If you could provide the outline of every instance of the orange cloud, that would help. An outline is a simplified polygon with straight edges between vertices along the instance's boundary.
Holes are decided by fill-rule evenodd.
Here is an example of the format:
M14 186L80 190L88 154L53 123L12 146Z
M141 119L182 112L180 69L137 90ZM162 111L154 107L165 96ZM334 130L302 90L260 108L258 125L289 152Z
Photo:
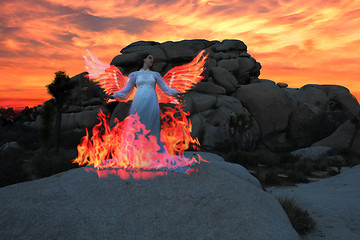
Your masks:
M239 39L245 42L251 55L262 64L261 77L288 83L290 87L300 87L308 83L325 84L338 84L347 87L359 98L360 58L360 33L358 29L360 22L360 1L336 0L331 1L317 0L306 2L299 0L226 0L218 1L196 0L192 1L178 0L129 1L119 0L94 1L80 0L75 1L63 0L15 0L2 3L0 20L3 24L0 29L0 106L22 106L39 104L49 97L44 86L52 81L54 72L64 70L71 76L84 71L81 53L88 48L103 61L110 62L124 46L136 41L147 40L162 42L196 38L212 40Z

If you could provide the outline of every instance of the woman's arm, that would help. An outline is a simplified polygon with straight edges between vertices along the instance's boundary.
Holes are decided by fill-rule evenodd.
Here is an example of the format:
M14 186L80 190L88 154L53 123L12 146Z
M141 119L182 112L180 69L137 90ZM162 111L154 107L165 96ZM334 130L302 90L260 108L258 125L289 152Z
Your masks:
M177 90L166 85L165 81L163 79L160 74L161 73L156 72L155 74L155 78L157 82L157 83L162 91L166 94L172 96L176 96L180 93Z
M135 82L136 78L134 73L130 73L128 77L129 80L128 81L126 85L123 89L119 91L114 93L113 96L115 98L125 99L129 97L135 85Z

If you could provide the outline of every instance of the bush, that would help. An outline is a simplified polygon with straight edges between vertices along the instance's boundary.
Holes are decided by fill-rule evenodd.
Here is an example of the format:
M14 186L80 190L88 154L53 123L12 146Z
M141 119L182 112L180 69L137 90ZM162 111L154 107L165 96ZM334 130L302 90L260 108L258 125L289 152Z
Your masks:
M277 198L286 213L287 214L292 225L297 232L302 235L311 231L315 228L316 224L314 220L310 217L308 210L304 210L300 208L293 198L285 197L280 197L282 198Z
M67 150L61 149L58 155L52 154L43 154L39 152L34 156L32 164L32 170L35 175L40 178L49 176L78 167L78 165L72 163L71 160L75 158L76 158L76 150Z
M254 153L254 157L253 161L258 164L263 164L269 167L280 166L281 159L280 155L269 151L260 151Z
M330 165L331 166L336 167L338 171L339 174L340 172L342 167L345 166L346 162L344 158L340 155L334 155L336 156L331 156L327 158L328 162Z
M22 150L10 151L12 150L8 150L0 153L0 162L1 166L0 171L0 187L3 187L8 185L17 183L22 182L28 180L28 177L23 167L24 163L24 153Z
M239 164L245 166L252 166L256 165L256 162L254 160L254 154L252 153L241 151L231 151L224 157L226 161Z
M304 183L308 183L308 179L305 177L304 173L300 171L293 170L288 173L288 180L296 182Z
M259 169L257 173L256 172L256 177L260 182L262 184L276 184L280 181L278 181L277 172L273 170L269 170Z
M314 165L312 160L310 159L305 158L305 159L298 160L294 165L294 170L299 171L300 171L306 175L307 175L311 174Z

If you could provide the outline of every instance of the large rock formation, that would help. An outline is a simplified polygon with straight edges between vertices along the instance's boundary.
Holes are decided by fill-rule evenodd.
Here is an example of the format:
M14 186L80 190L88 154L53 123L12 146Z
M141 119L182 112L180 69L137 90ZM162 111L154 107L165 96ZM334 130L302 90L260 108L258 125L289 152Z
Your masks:
M228 163L218 156L210 153L201 153L202 157L210 161L193 167L195 171L188 175L170 172L165 176L159 176L151 180L138 181L131 178L125 180L113 175L106 178L99 179L95 172L86 172L84 168L70 170L50 177L0 188L0 226L0 235L2 239L153 239L202 239L285 240L295 240L300 238L291 225L287 216L277 200L270 194L262 190L260 183L245 169L239 165Z
M153 55L155 59L153 70L159 72L163 75L172 67L189 63L200 51L205 49L209 56L205 65L204 80L184 96L185 110L190 112L190 117L193 122L193 137L197 137L201 140L202 145L208 148L217 148L221 145L232 140L229 135L230 121L230 115L234 113L252 115L255 119L251 128L236 137L237 146L242 149L246 144L245 150L260 148L293 150L309 147L316 143L323 144L321 140L330 136L342 125L348 120L359 114L360 110L359 104L346 88L341 86L308 84L299 89L287 88L287 83L277 83L264 79L259 79L261 65L247 53L247 47L242 41L236 40L213 41L201 40L183 40L185 41L160 43L149 41L142 41L133 43L121 50L122 54L115 56L111 63L116 66L125 74L139 69L140 54L146 52ZM73 92L71 104L63 115L63 125L64 129L85 128L90 128L97 123L96 114L100 107L104 113L111 113L111 127L116 116L120 121L126 116L131 103L115 105L104 105L103 98L104 94L99 87L85 79L83 73L71 78L78 83ZM348 131L341 131L342 137L348 141L352 138L352 133ZM360 149L359 141L355 141L352 149ZM334 148L345 146L340 144L325 144Z

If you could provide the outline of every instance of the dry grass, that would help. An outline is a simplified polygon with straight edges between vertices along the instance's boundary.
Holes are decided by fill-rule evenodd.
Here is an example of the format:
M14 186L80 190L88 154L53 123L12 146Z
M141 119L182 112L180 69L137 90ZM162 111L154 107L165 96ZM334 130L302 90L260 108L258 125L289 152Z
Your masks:
M311 218L309 213L308 210L305 210L299 207L297 203L295 202L294 198L284 197L279 197L278 200L282 206L284 210L288 216L291 223L295 230L300 234L305 234L312 231L315 227L316 225L315 221Z

